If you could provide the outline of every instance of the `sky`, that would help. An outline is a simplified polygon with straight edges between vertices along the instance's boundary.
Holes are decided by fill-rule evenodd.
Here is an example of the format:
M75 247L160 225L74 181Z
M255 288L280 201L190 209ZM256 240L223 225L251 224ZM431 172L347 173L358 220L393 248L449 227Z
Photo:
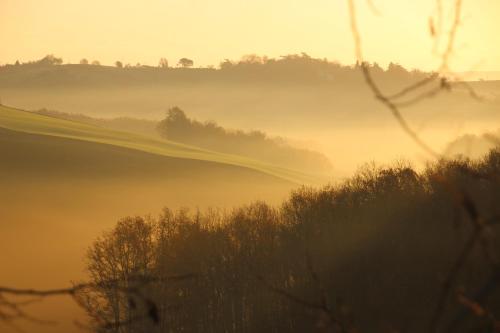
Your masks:
M305 52L314 57L325 58L345 64L352 64L355 58L346 0L103 0L0 0L0 64L39 59L48 54L62 57L66 63L76 63L83 58L111 65L119 59L122 63L157 65L161 57L167 58L172 66L182 57L193 59L196 66L218 65L225 58L236 60L247 54L256 54L277 57L281 55ZM390 62L398 62L406 67L431 70L437 67L440 59L433 51L433 42L429 32L429 17L435 14L436 0L371 0L377 10L372 10L367 0L357 0L356 5L366 60L386 65ZM500 70L500 44L496 35L500 29L500 0L464 0L463 15L451 64L453 71ZM442 0L446 9L456 0ZM446 24L452 18L449 11L445 11Z

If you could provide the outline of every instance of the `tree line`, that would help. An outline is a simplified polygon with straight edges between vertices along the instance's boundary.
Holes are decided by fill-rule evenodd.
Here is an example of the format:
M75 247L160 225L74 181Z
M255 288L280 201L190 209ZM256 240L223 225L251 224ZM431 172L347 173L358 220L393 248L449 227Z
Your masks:
M275 207L259 202L227 211L214 209L204 211L174 210L166 209L157 217L126 217L92 244L87 253L87 268L92 282L100 287L88 292L81 292L78 297L90 316L92 328L97 332L430 332L498 332L500 306L499 233L500 216L499 197L500 151L492 151L485 159L475 162L463 159L439 162L418 173L403 163L388 167L366 166L345 182L320 189L302 188L293 192L282 205ZM192 274L195 278L176 282L161 279L176 274ZM132 295L118 292L124 288L141 291ZM106 281L121 281L117 284L105 285ZM144 279L153 279L151 283L143 284Z
M283 167L317 175L331 175L332 169L331 162L323 154L310 150L293 147L283 138L273 138L260 131L227 130L213 121L202 122L188 117L183 110L178 107L172 107L167 112L166 118L159 122L157 128L160 135L169 140L188 144L216 151L248 157Z
M218 69L228 72L232 71L243 72L253 72L256 74L263 69L283 71L288 71L293 68L296 70L311 68L322 69L328 71L335 70L340 72L355 68L359 68L362 64L347 65L343 65L338 62L326 59L314 58L305 53L299 54L291 54L274 58L252 54L246 55L237 60L225 59L218 64ZM427 73L419 70L409 70L398 64L391 62L386 69L382 68L378 63L369 64L374 74L389 73L399 77L412 76L421 77ZM52 54L50 54L38 60L23 62L17 61L13 64L7 64L3 66L22 65L27 65L50 66L63 65L63 59ZM188 68L194 67L195 61L186 57L182 57L177 61L173 67ZM118 68L151 67L140 63L132 64L117 60L113 65ZM77 63L81 65L90 65L101 66L100 60L91 60L87 58L83 58ZM156 67L161 68L171 68L169 60L161 56ZM215 66L207 66L208 69L215 69Z

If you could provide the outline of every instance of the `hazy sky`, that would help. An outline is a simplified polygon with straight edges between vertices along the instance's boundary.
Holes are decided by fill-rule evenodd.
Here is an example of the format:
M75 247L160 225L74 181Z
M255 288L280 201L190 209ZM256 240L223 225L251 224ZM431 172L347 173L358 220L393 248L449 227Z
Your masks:
M324 57L347 64L353 62L354 55L345 0L112 0L0 0L0 63L11 63L18 59L22 61L37 59L51 53L63 58L65 62L77 62L83 57L109 65L117 61L156 65L160 57L166 57L172 65L181 57L193 58L195 65L216 65L225 58L238 59L243 55L254 53L274 57L304 51L315 57ZM436 56L432 54L432 41L429 34L428 20L435 8L435 0L372 0L382 15L378 16L369 10L366 0L357 0L366 58L385 64L393 60L409 67L432 68L437 64ZM500 28L500 0L464 0L464 16L452 64L455 70L500 70L500 46L498 35ZM455 0L443 0L446 5Z

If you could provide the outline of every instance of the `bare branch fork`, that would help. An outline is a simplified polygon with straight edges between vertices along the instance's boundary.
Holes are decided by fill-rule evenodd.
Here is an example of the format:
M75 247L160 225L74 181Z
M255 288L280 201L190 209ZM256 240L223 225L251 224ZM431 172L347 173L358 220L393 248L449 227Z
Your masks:
M424 99L436 96L443 90L451 90L451 84L446 76L442 76L441 72L450 75L449 62L452 55L455 41L461 18L462 0L455 0L453 21L448 34L447 43L441 58L441 64L437 71L426 78L407 87L392 95L385 95L375 81L371 73L369 64L364 61L362 50L361 38L357 22L354 0L347 0L350 17L350 22L355 48L356 59L365 80L377 100L383 104L389 110L405 133L419 146L430 155L437 159L443 159L442 155L433 150L409 125L401 113L400 108L412 105ZM454 285L476 246L482 241L486 257L491 258L488 253L488 240L484 238L484 231L491 226L500 224L497 216L484 221L480 216L474 202L469 198L467 194L445 179L439 180L443 183L452 196L456 198L456 205L464 210L473 224L474 229L454 263L448 272L431 319L429 328L431 333L437 333ZM438 32L431 18L430 23L431 35L435 38L434 51L437 52L443 28L443 7L442 0L436 0ZM413 92L427 86L440 78L440 83L438 87L427 91L405 101L398 101ZM481 99L465 81L456 83L465 87L471 97L479 100ZM488 284L499 284L500 277L498 266L494 278L489 280ZM480 303L470 303L465 297L459 298L459 302L466 305L475 305L480 307ZM492 317L495 323L499 323Z
M67 295L76 299L79 293L88 290L99 290L112 288L121 293L127 296L130 302L135 303L134 298L135 298L144 304L147 311L145 315L131 318L125 322L109 323L105 323L104 327L110 328L128 325L137 320L141 319L148 318L155 324L159 323L159 314L156 304L142 293L141 288L148 285L159 282L171 281L172 282L195 278L197 274L191 274L173 275L157 277L151 276L141 276L129 278L126 281L121 279L108 280L95 283L82 283L76 284L71 287L51 289L25 289L0 286L0 321L12 324L12 321L21 319L42 324L53 324L56 322L43 320L33 317L23 310L24 307L34 302L47 297L62 296ZM6 296L15 297L35 297L35 299L22 302L15 302L7 299Z

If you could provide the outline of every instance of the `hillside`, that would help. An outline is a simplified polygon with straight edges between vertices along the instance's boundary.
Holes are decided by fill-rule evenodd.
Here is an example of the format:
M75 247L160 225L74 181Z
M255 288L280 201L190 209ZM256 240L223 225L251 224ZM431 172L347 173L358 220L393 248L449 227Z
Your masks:
M30 112L52 117L90 124L95 126L112 130L130 132L150 137L159 138L222 153L248 157L254 160L307 174L315 175L321 178L327 179L332 177L332 163L324 155L313 150L302 147L297 147L286 138L280 137L272 137L260 130L246 131L221 127L214 121L201 121L189 118L183 110L173 107L167 113L167 118L160 122L152 120L122 117L114 118L97 118L84 115L44 109L34 110ZM181 117L172 117L176 109Z
M309 183L315 179L300 173L266 164L240 156L219 153L169 141L133 133L105 129L90 124L46 116L30 112L0 106L0 127L5 129L33 134L45 135L105 144L132 149L161 156L184 159L205 161L247 168L261 172L296 183Z
M224 63L220 69L198 68L114 67L70 64L64 65L41 65L33 64L0 66L0 97L3 103L33 110L44 108L102 118L126 117L160 121L168 109L175 106L187 111L192 118L202 121L215 121L224 128L236 128L244 131L261 130L269 135L289 138L298 147L318 151L334 162L335 174L349 175L362 163L375 159L386 163L401 158L416 161L422 161L420 149L407 139L387 110L373 98L358 69L304 56L289 56L282 59L257 62L245 61ZM438 95L402 109L410 124L427 141L431 141L438 151L459 134L493 130L492 125L499 122L500 97L498 93L498 82L485 81L469 83L483 99L473 99L464 85L456 84L450 91L444 90ZM395 64L386 69L373 65L374 76L383 92L389 95L421 79L425 73L405 69ZM398 102L405 102L440 86L437 81L430 86L416 91Z
M283 128L283 121L286 117L287 128L303 130L305 126L324 129L344 125L365 124L374 121L378 124L385 122L383 117L377 117L378 111L383 109L374 99L357 68L303 55L290 55L277 59L265 59L260 58L222 62L219 69L211 68L161 68L146 66L124 68L78 64L48 65L40 61L25 64L0 66L0 97L4 104L15 105L25 109L39 109L44 107L54 110L77 113L99 117L128 117L159 120L169 107L178 106L197 119L216 120L224 126L245 129L259 128L273 134L269 129L279 130ZM411 119L425 122L430 117L446 124L453 117L460 116L464 120L471 119L471 107L475 110L473 117L487 120L495 116L492 111L499 108L498 81L468 82L485 100L481 104L470 98L468 88L458 83L450 91L425 101L419 106L409 108L406 112ZM427 77L429 73L406 69L393 63L386 70L374 63L371 69L374 78L384 93L390 95ZM416 96L438 87L440 83L437 81L423 89L415 91Z
M101 230L110 228L116 220L127 214L135 215L161 211L164 206L200 208L218 207L229 210L234 206L257 200L265 200L276 203L283 199L297 184L286 179L291 175L263 165L245 165L245 159L202 150L169 142L101 128L81 123L61 120L0 106L0 183L2 187L0 194L0 232L3 236L0 259L9 269L0 271L0 279L3 283L39 287L54 287L83 277L82 263L79 259L83 257L88 245ZM73 328L72 319L81 317L80 310L69 302L56 302L35 308L39 315L58 313L68 317L69 326L35 328L37 332L68 332ZM54 242L54 235L58 235L61 240Z

